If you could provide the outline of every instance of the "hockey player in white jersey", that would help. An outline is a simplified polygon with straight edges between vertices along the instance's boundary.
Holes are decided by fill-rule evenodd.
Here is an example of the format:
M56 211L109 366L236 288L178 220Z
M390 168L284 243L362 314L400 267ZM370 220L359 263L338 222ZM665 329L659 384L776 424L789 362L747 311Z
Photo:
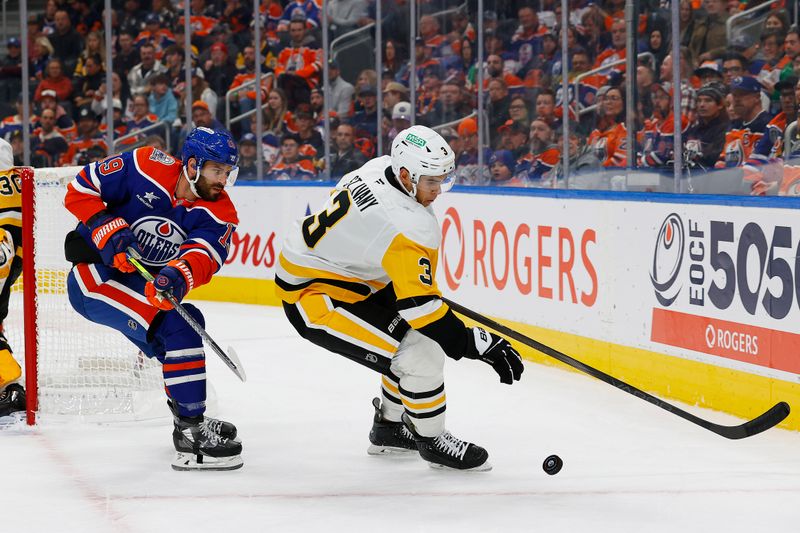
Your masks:
M442 300L436 281L440 228L430 204L453 183L454 152L439 134L424 126L414 126L399 133L392 144L391 156L378 157L342 178L321 210L298 221L285 239L276 272L276 283L287 317L302 337L381 373L381 399L374 399L375 413L368 453L375 454L415 450L432 465L465 470L489 470L488 453L481 446L458 439L445 429L445 395L443 371L445 357L479 359L492 366L503 383L512 384L524 372L521 357L506 340L479 327L467 328Z

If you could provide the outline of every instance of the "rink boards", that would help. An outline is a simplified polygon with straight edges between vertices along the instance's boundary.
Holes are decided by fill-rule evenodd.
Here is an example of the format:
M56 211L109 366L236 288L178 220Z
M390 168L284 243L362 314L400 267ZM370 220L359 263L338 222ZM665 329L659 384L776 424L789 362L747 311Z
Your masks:
M800 211L792 207L797 199L637 194L633 193L479 189L450 192L433 204L443 231L437 282L443 293L457 302L498 319L535 338L649 392L750 418L779 400L788 401L800 413ZM310 186L236 186L231 193L240 215L240 225L233 239L227 264L211 285L192 291L192 298L274 305L274 267L282 238L296 220L320 207L330 188ZM550 364L551 359L526 349L527 359ZM800 416L792 414L783 426L800 430Z

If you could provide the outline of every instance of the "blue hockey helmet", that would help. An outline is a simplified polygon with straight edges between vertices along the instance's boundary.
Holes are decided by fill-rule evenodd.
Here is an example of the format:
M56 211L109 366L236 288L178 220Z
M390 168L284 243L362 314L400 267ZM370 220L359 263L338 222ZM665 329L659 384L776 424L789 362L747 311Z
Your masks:
M238 172L238 148L230 133L224 129L216 131L205 127L197 127L189 133L183 144L182 153L182 160L185 166L190 158L195 158L198 171L196 180L203 165L207 161L212 161L233 166L228 176L227 185L232 186L235 182Z

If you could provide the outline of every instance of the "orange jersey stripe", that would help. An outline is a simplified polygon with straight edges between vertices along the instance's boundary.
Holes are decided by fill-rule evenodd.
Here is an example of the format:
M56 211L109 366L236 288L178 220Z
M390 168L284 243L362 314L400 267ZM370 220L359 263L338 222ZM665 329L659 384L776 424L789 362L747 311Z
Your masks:
M171 372L183 370L188 370L201 368L205 368L205 360L197 360L199 361L194 361L182 363L163 363L163 372Z

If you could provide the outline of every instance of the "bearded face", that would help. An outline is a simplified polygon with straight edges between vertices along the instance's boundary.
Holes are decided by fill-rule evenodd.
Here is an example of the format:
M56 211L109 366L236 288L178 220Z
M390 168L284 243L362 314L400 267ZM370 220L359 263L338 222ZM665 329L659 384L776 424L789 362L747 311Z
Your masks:
M218 199L226 184L228 175L232 168L228 165L212 161L209 161L204 164L199 177L195 186L201 199L214 202Z

